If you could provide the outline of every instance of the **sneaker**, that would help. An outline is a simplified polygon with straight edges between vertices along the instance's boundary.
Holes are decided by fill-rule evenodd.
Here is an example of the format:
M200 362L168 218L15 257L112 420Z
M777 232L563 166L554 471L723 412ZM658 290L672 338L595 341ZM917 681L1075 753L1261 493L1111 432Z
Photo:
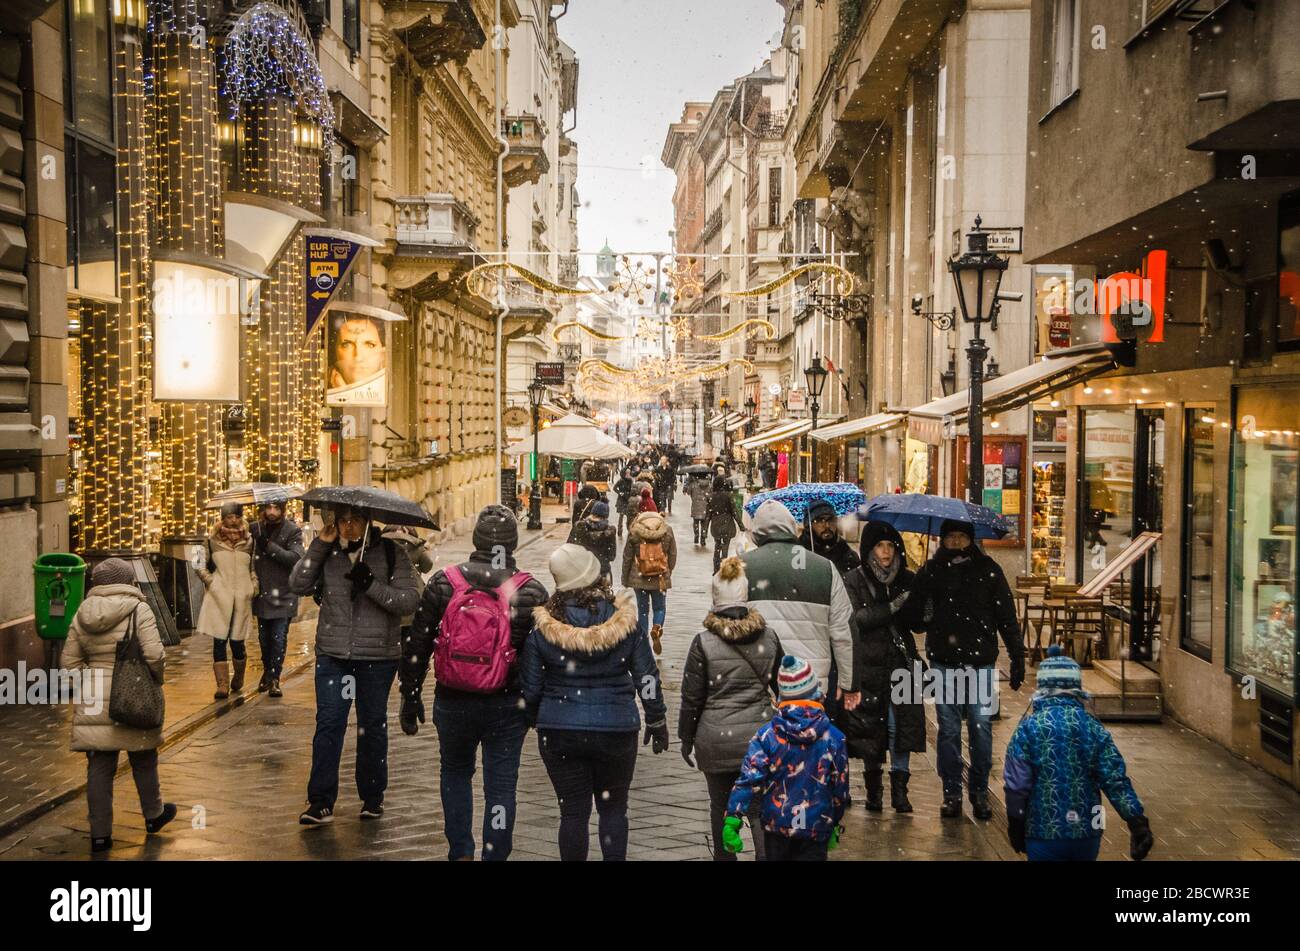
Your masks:
M283 696L279 679L274 679L270 682L269 691L269 696L275 698L279 698Z
M315 826L327 824L333 821L333 814L332 807L322 804L313 804L299 816L299 824L309 826Z
M148 834L156 834L165 826L177 816L177 808L175 804L171 803L164 804L163 811L156 817L152 819L146 819L145 824L146 830Z
M370 803L364 804L359 816L363 821L377 819L382 817L384 812L384 807L382 801L377 803Z
M988 794L987 790L981 790L979 791L973 791L970 796L973 812L976 819L986 821L992 818L993 813L988 800Z
M113 840L110 835L105 837L95 837L91 839L91 849L92 853L108 851L113 847Z
M959 818L962 813L962 803L959 795L950 798L945 796L941 809L941 818Z

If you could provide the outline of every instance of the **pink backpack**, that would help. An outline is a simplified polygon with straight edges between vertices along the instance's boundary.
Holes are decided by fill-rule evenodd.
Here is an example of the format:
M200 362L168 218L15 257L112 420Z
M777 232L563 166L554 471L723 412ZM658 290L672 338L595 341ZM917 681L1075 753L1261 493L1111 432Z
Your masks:
M471 587L457 566L449 566L443 571L453 588L453 594L444 614L435 647L434 666L436 683L454 689L478 693L494 693L505 687L516 656L511 640L510 602L515 592L533 577L525 572L518 572L494 591Z

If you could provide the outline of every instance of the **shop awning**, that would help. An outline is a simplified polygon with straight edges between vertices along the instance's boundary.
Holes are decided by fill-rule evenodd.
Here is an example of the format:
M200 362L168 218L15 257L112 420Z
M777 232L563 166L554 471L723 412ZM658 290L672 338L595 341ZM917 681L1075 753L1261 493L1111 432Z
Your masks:
M734 414L735 418L724 422L725 431L732 432L741 429L750 422L750 417L740 414Z
M729 411L724 413L720 413L711 419L706 428L732 430L738 422L742 422L746 419L745 415L740 412Z
M709 419L705 424L705 428L712 429L718 427L725 418L729 414L725 412L719 412Z
M904 425L908 419L906 413L898 412L885 412L823 426L811 432L812 438L825 442L845 438L858 438L880 433Z
M812 429L812 419L786 421L754 436L736 442L735 447L742 449L755 449L776 442L797 437Z
M1102 345L1087 345L1048 355L1029 365L985 382L982 405L985 415L1006 412L1072 386L1113 368L1114 360L1110 350ZM942 442L945 427L966 421L969 403L969 390L964 390L911 409L908 413L909 436L933 444Z

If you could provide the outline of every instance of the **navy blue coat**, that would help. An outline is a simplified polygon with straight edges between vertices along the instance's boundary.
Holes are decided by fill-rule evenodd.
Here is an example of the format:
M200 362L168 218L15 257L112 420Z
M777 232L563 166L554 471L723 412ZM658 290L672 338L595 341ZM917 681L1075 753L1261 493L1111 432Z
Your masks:
M635 603L629 591L623 591L614 602L602 601L590 608L567 604L564 621L553 617L545 606L534 609L535 627L525 644L519 673L529 716L538 729L610 732L635 732L641 724L636 704L638 696L650 725L667 721L657 665L647 635L638 625Z

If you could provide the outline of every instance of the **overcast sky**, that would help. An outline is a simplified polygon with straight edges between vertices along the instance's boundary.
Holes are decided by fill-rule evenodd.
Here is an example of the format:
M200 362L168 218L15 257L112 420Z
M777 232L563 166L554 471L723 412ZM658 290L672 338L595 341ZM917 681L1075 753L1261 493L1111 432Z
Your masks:
M579 145L580 251L596 252L607 239L614 250L669 250L674 176L659 159L670 123L679 120L685 100L710 100L722 86L760 66L781 25L782 11L776 0L574 0L558 25L561 38L575 50L580 64L577 125L571 135ZM581 257L582 273L594 272L594 258Z

